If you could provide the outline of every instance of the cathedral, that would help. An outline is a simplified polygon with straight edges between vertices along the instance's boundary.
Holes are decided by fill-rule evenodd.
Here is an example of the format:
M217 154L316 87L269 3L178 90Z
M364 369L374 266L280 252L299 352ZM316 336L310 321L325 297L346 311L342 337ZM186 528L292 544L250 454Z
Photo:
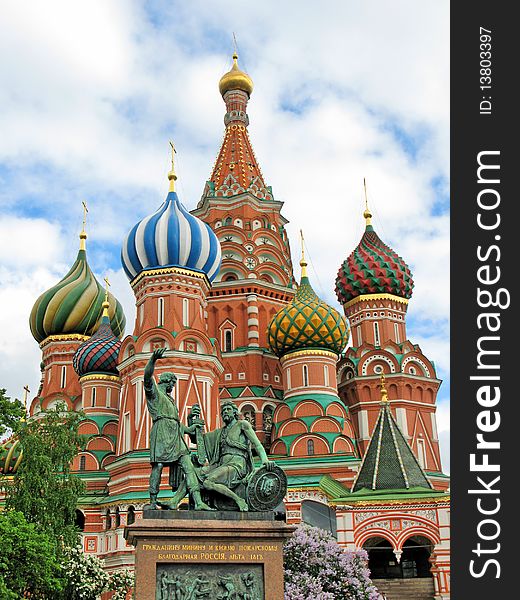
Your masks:
M231 399L253 427L269 455L288 475L288 492L281 507L289 523L306 522L329 530L345 549L367 549L372 578L388 598L450 598L450 529L449 478L442 471L436 423L436 397L440 384L434 364L407 335L406 316L414 285L411 271L403 259L380 239L372 224L368 203L363 214L366 231L346 259L330 257L340 265L334 288L344 314L324 302L313 289L302 244L297 269L293 267L282 204L264 178L249 135L248 103L254 89L251 77L240 69L236 53L230 70L221 77L219 87L225 106L225 136L197 207L189 212L177 194L173 147L167 198L152 215L144 212L122 243L121 262L135 296L136 318L125 337L125 318L121 304L97 279L88 264L86 227L81 229L77 259L63 279L36 300L30 316L30 329L42 352L40 390L29 406L32 418L61 401L85 414L79 430L89 440L72 467L88 486L77 512L85 552L98 554L110 569L133 565L134 552L123 536L124 527L140 518L147 502L150 471L148 443L151 426L143 386L144 368L153 349L167 349L155 372L173 371L178 379L173 394L183 423L196 403L209 430L220 425L220 403ZM12 476L23 457L14 438L0 446L0 469ZM159 498L172 497L165 472Z

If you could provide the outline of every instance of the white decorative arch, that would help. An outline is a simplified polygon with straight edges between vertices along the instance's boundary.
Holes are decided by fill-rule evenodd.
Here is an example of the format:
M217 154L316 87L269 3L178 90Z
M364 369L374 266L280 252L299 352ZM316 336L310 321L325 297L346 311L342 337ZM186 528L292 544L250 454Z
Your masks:
M371 356L366 359L362 366L362 374L364 377L367 373L368 365L377 360L381 360L389 365L391 374L396 372L395 364L389 357L382 354L376 354Z

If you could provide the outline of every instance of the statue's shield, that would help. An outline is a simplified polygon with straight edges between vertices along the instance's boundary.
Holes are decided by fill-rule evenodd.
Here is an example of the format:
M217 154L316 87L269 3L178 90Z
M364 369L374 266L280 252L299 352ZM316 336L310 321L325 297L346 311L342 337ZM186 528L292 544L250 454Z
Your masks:
M264 465L253 473L248 482L247 487L247 499L250 510L255 511L267 511L272 510L278 506L282 501L287 491L287 478L283 470L274 464L272 470L268 470Z

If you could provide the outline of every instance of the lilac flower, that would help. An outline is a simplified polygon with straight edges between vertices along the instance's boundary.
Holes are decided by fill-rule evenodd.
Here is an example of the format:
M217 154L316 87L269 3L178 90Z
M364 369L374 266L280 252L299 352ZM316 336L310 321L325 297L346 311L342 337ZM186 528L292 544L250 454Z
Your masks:
M381 596L369 578L370 572L367 567L368 554L363 550L353 552L343 551L331 534L321 529L301 524L284 546L285 590L284 600L381 600Z

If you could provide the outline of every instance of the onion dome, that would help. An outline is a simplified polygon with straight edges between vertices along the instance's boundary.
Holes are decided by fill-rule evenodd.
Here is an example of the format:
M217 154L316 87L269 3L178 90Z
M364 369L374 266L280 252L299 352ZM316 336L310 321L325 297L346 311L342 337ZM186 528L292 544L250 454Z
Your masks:
M0 444L0 475L13 475L16 471L23 457L23 452L18 438L12 437Z
M349 335L348 328L345 320L338 311L321 300L314 291L307 276L306 263L302 252L302 259L300 263L302 270L301 282L293 300L273 317L268 327L268 340L270 348L276 355L281 356L291 352L310 348L329 350L338 354L343 350L347 343Z
M128 234L122 248L121 259L124 270L131 281L142 271L170 267L179 267L207 274L208 280L213 281L219 270L221 259L220 243L209 225L189 213L180 201L175 191L174 183L176 179L172 161L172 169L169 174L170 189L165 201L155 213L146 217L135 225ZM172 144L172 156L175 151Z
M233 53L233 65L231 69L220 78L219 85L219 89L222 96L227 92L231 90L241 90L245 92L250 96L253 89L253 82L249 75L239 69L238 64L238 57L237 53Z
M371 225L371 214L367 207L364 213L366 221L366 228L359 244L351 254L340 267L336 281L336 293L340 304L346 304L358 296L370 294L389 294L407 299L411 297L414 283L410 269L401 257L381 240Z
M33 306L30 317L30 326L33 337L39 342L52 335L78 334L88 336L92 335L100 325L104 293L103 289L94 276L87 262L85 241L87 236L84 230L80 234L80 248L76 260L70 270L61 281L40 296ZM123 335L126 321L122 307L112 294L109 294L110 307L109 316L112 329L119 338Z
M105 301L103 304L103 313L100 326L91 338L82 343L76 351L73 357L73 368L80 377L90 373L97 373L113 375L118 375L117 367L119 351L122 343L114 334L111 328L109 314L109 309L108 292L106 292Z

